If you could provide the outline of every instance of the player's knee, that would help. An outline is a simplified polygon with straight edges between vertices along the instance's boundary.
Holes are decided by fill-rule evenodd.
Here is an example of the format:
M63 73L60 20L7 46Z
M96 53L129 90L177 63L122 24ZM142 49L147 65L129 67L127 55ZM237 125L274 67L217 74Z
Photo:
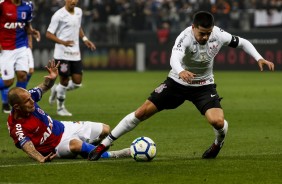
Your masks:
M217 116L219 117L214 117L210 118L209 123L210 121L210 123L215 129L219 129L223 128L224 124L224 117L221 117Z
M150 101L146 101L144 104L135 111L135 117L141 121L143 121L154 115L154 114L158 112L158 110L155 105L151 102Z
M83 142L77 139L73 139L71 140L70 140L69 144L69 148L72 153L76 153L80 152L82 143Z
M103 128L101 133L99 137L99 138L103 138L102 139L106 137L108 134L109 136L110 130L110 126L106 124L103 124Z

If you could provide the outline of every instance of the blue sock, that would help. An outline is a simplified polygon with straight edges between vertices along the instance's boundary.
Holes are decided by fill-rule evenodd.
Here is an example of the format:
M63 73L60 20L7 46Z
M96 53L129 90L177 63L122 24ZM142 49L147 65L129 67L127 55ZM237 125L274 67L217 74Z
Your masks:
M22 82L18 81L17 80L16 87L21 87L25 89L26 89L27 85L27 81Z
M90 154L89 153L96 147L94 145L84 142L82 144L81 152L84 153ZM104 158L109 158L110 156L108 152L104 152L101 157Z
M3 79L1 77L0 79L0 90L7 88L4 83Z
M32 75L33 74L27 74L27 84L29 82Z
M3 89L1 90L2 102L4 104L8 104L8 96L9 88L5 88L7 89Z

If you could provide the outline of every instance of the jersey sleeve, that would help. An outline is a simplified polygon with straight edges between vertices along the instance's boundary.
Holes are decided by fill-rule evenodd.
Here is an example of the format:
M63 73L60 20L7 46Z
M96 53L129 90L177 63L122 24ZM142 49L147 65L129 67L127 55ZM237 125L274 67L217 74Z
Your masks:
M31 94L32 99L36 102L40 101L42 97L42 90L40 88L36 87L37 88L33 88L27 91Z
M30 11L30 16L28 20L30 23L34 17L34 6L32 1L27 2L29 3Z
M176 39L174 46L173 46L170 60L170 64L173 70L178 74L182 71L185 69L181 66L182 60L185 55L185 51L187 46L191 41L189 40L187 35L183 31Z
M27 8L26 14L27 12L26 16L27 14L27 20L26 18L27 22L31 22L33 18L33 5L32 1L25 1L23 2L24 4Z
M13 140L16 147L20 149L21 149L24 144L29 141L30 141L30 138L26 136L24 131L20 124L17 124L13 126L9 124L9 119L7 124L10 135L10 136Z
M55 34L56 31L58 27L59 23L59 15L57 13L58 11L52 16L51 21L47 30L49 32L53 34Z
M236 40L235 40L236 42L234 43L234 37L236 37L231 35L231 34L216 26L215 25L214 31L217 36L222 44L222 45L227 46L229 46L235 48L238 46L238 42L240 41Z

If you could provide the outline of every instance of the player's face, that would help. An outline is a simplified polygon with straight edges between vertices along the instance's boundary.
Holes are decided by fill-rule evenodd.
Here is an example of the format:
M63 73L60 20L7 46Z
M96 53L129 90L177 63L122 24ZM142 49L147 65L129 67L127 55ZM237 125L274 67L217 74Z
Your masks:
M200 27L202 26L197 27L196 28L193 24L192 27L195 38L200 45L205 45L207 42L212 32L213 27L208 28Z
M77 6L78 0L65 0L65 6L67 10L72 11L73 11L76 6Z
M21 95L21 99L22 99L21 103L19 105L19 109L22 111L20 112L26 113L30 113L34 111L35 110L34 101L31 97L31 94L29 93L25 90Z

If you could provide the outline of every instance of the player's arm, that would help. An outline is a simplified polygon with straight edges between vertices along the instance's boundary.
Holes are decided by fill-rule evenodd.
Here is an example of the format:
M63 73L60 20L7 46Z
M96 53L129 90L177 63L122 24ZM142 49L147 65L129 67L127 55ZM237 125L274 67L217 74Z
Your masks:
M67 47L72 47L74 45L74 41L73 40L69 40L65 41L60 39L54 34L49 31L47 31L46 34L46 38L47 38L51 40L56 43L61 44Z
M28 34L28 46L31 50L33 47L33 40L32 35Z
M266 66L270 69L268 70L274 71L274 65L273 63L269 61L264 59L258 52L251 42L243 38L239 38L239 47L240 47L247 53L253 57L258 63L260 70L261 71L263 71L263 65L268 65Z
M274 64L271 62L264 59L258 52L254 46L251 42L243 38L236 36L232 35L231 41L230 42L228 46L235 48L237 47L242 48L245 52L253 57L258 63L261 72L262 70L263 72L263 65L268 65L266 66L270 69L268 70L274 71Z
M79 35L80 37L83 41L86 46L93 51L94 50L96 50L96 47L94 43L92 42L86 37L84 32L82 28L80 27Z
M51 153L45 157L35 149L34 145L31 141L27 141L22 147L22 150L27 153L30 157L39 162L42 163L50 161L54 158L55 158L56 154Z
M170 64L173 70L177 73L178 73L179 77L180 78L184 81L187 82L189 82L197 75L183 68L181 64L185 54L186 47L191 43L189 39L188 41L187 38L184 34L180 34L177 38L173 47L170 60Z
M37 87L41 89L43 94L44 93L47 91L53 86L58 75L58 67L60 63L59 61L56 65L54 60L50 61L49 61L48 65L44 67L47 69L47 70L49 74L50 75L44 76L44 82L38 85Z
M32 27L31 22L28 22L26 27L27 33L31 35L39 42L41 38L40 32Z

